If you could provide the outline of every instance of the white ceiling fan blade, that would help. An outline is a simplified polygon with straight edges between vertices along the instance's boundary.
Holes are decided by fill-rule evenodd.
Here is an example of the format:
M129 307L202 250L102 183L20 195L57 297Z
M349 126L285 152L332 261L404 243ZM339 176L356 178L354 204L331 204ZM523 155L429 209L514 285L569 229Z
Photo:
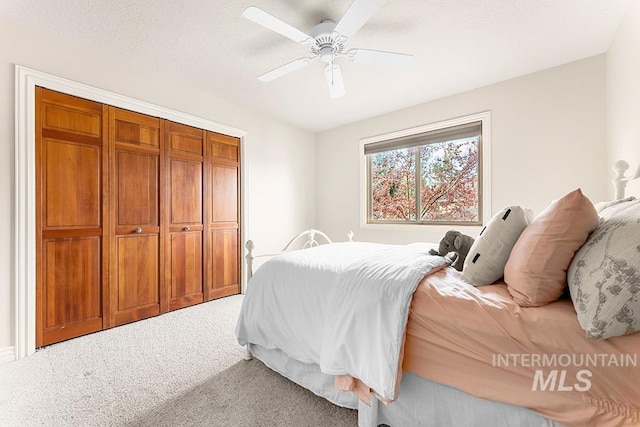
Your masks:
M312 62L313 58L300 58L277 68L268 72L258 76L258 80L265 82L268 82L287 74L292 72L305 66Z
M414 63L414 55L391 52L363 49L351 49L346 54L347 58L356 63L368 65L390 66L397 67L407 67Z
M336 98L345 95L345 91L344 84L339 66L334 64L328 64L325 68L325 74L331 97Z
M345 37L350 38L383 6L386 0L354 0L349 8L335 27L334 31Z
M254 6L250 6L243 11L242 16L264 27L280 34L299 43L302 43L310 38L308 35L264 11Z

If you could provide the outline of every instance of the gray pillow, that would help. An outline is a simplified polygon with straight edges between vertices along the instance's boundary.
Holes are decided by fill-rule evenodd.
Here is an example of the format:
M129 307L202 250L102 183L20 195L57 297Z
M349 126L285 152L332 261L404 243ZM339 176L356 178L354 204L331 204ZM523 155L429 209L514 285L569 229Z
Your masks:
M463 267L462 280L475 286L489 285L501 278L504 274L505 265L514 246L520 235L533 218L533 211L517 206L507 206L491 218L475 240L469 251Z
M571 295L581 327L585 330L588 338L601 339L628 334L640 331L640 200L630 200L607 207L598 214L604 219L573 258L568 271L568 282Z

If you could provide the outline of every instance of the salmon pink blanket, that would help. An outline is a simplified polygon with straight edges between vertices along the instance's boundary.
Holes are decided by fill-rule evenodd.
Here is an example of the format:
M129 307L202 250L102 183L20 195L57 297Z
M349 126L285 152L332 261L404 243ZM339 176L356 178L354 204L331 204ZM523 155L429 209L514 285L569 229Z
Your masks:
M461 281L460 274L450 267L425 278L416 291L411 305L404 350L403 371L417 374L424 378L454 387L481 398L527 407L544 416L567 425L584 426L640 426L640 333L599 341L588 339L578 323L576 313L570 300L561 300L542 307L522 308L515 303L503 283L476 288Z

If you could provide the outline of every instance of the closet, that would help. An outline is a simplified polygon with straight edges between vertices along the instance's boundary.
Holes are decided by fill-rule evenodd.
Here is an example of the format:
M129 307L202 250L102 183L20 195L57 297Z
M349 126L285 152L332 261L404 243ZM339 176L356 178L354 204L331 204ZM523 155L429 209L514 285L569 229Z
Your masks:
M86 100L38 87L36 93L36 341L37 347L138 320L213 299L238 293L240 289L240 222L240 140L236 138Z

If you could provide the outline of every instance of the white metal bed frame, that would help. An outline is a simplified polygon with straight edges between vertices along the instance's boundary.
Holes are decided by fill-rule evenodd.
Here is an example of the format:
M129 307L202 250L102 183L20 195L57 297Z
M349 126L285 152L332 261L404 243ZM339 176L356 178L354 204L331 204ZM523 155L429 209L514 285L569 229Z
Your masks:
M625 198L625 190L628 182L640 178L640 165L634 175L629 177L625 176L625 173L630 167L629 163L623 160L618 160L613 166L613 171L617 174L612 181L614 186L615 194L615 199L618 200Z
M306 240L302 246L302 249L305 249L317 246L320 244L316 239L316 235L324 239L325 243L332 243L332 241L327 234L319 230L313 229L309 229L300 233L289 241L280 252L269 254L254 255L253 251L255 247L253 240L248 240L245 245L248 254L245 257L247 268L248 280L253 276L253 262L255 258L270 257L276 256L290 250L294 243L306 237ZM354 234L351 230L348 234L348 240L352 243Z

